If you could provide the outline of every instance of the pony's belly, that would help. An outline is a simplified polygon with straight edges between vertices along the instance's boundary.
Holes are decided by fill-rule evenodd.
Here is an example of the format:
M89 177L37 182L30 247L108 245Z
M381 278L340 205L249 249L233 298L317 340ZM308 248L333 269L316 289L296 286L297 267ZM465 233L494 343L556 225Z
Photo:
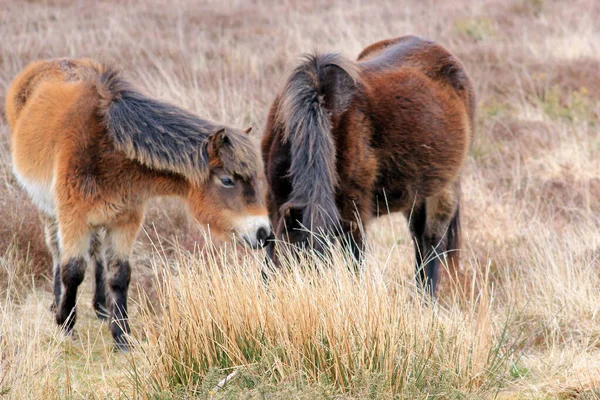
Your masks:
M48 182L44 182L28 178L20 174L16 168L13 168L13 172L19 183L26 191L29 195L33 203L43 212L50 216L56 216L55 201L53 193L53 181Z

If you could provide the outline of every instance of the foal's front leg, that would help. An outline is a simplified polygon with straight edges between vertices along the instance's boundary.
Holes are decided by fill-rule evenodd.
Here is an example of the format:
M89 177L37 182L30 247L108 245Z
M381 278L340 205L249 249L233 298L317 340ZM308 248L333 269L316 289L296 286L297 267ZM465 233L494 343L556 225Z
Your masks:
M127 221L110 227L107 231L106 239L107 265L108 274L107 279L109 299L110 328L111 333L115 342L115 347L120 350L127 350L129 346L129 342L126 335L130 334L130 329L128 321L127 301L128 293L131 277L131 268L129 260L132 247L139 229L142 217L141 215L136 214L127 219Z

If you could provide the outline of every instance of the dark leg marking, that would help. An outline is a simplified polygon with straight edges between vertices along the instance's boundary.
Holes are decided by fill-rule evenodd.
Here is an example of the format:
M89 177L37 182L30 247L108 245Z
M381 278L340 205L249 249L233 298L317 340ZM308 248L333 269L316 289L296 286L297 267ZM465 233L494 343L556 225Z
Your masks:
M86 265L86 260L82 257L78 258L72 258L60 266L60 276L64 290L62 294L58 308L56 312L56 321L67 333L71 331L76 321L76 301L78 286L83 282Z
M415 267L417 284L419 288L424 288L426 283L426 272L424 263L427 259L427 251L424 238L426 223L426 210L425 203L423 202L414 207L410 216L409 226L411 234L413 238L415 254Z
M128 350L129 344L126 335L130 333L130 328L128 323L127 302L128 290L131 278L131 267L128 260L111 260L109 264L109 271L110 275L108 281L108 285L110 293L110 312L111 316L110 325L110 330L115 342L115 347L120 350Z
M439 275L440 257L445 251L445 242L439 238L433 237L426 237L425 242L425 246L427 259L425 260L425 264L422 269L424 270L424 278L421 283L427 292L433 297L435 293Z

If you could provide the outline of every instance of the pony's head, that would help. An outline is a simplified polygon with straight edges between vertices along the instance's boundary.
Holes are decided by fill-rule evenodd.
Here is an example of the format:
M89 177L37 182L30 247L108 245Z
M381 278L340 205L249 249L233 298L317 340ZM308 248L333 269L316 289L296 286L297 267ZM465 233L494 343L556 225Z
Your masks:
M210 136L206 143L206 155L208 159L209 168L208 175L203 183L192 183L187 199L188 204L194 216L199 222L209 225L211 231L219 235L233 234L236 238L255 248L263 246L271 235L270 223L259 185L258 174L261 168L259 155L246 134L250 131L243 132L224 127Z

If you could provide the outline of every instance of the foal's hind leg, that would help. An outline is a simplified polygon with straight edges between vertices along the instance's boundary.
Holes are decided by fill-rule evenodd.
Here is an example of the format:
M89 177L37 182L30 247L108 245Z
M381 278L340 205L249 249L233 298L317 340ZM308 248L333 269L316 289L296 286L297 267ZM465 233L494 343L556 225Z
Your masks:
M105 271L104 249L103 232L100 230L96 230L92 235L90 247L90 259L94 265L95 277L95 289L92 304L96 314L99 319L104 320L108 317L108 311L106 305L106 294Z
M56 322L64 328L66 332L70 332L75 324L76 318L76 300L78 288L84 278L90 241L90 232L88 227L81 219L73 218L61 218L59 224L61 256L60 275L60 280L62 284L62 291L56 312Z
M142 214L131 214L127 220L119 224L113 226L107 229L106 241L108 278L107 278L109 299L110 325L110 329L117 349L125 350L130 346L126 336L130 333L128 318L127 304L128 290L131 278L131 268L129 260L132 247L139 229L142 218Z
M40 218L44 224L44 230L46 243L52 257L53 293L54 297L50 310L55 312L60 301L61 291L60 266L60 249L58 233L58 223L55 218L42 214Z

